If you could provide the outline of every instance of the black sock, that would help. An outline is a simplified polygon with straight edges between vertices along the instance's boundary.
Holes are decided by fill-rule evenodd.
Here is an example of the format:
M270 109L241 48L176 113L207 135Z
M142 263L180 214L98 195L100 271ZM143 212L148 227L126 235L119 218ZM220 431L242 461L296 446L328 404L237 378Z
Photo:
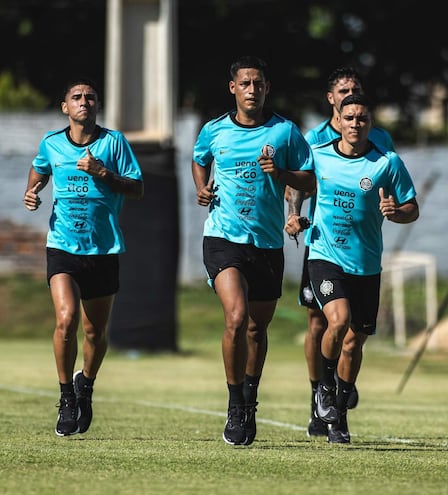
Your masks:
M338 362L338 358L334 359L327 359L322 354L322 372L323 374L321 382L327 387L334 388L336 384L334 375Z
M246 374L243 387L243 392L246 405L247 404L255 404L257 399L257 395L259 383L261 378L260 376L251 376Z
M64 397L73 396L74 394L74 389L73 384L71 381L70 383L64 384L60 383L60 388L61 396Z
M95 379L94 377L93 379L85 377L83 373L81 372L79 380L79 385L82 387L93 387L93 386Z
M236 405L241 405L245 403L244 399L243 390L243 383L235 385L229 384L227 384L229 393L229 404Z

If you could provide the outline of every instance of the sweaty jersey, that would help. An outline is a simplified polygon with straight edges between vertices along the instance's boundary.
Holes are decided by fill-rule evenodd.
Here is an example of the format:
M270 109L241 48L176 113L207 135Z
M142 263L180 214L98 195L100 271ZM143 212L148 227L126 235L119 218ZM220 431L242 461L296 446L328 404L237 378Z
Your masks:
M311 169L313 159L310 148L296 124L275 113L263 124L255 127L241 125L235 120L233 111L203 125L193 149L193 160L199 165L205 167L213 163L215 197L210 206L209 214L204 224L204 235L224 238L232 242L244 244L252 244L259 248L276 249L284 246L284 198L285 184L262 171L257 159L262 153L263 146L267 146L269 154L278 168L294 171Z
M341 137L340 133L330 125L330 118L322 122L315 127L311 129L305 134L305 138L310 145L311 146L317 144L317 145L327 143ZM368 136L370 141L379 146L391 151L395 151L394 143L391 136L385 129L377 127L372 127ZM307 215L312 223L316 201L316 197L312 195L309 199L308 210ZM309 245L311 230L310 229L303 231L304 244Z
M125 248L122 232L119 225L119 214L122 207L124 196L112 191L104 181L76 168L78 160L86 156L86 145L78 145L69 139L68 128L60 130L48 132L41 141L38 154L32 162L35 172L45 175L52 175L53 203L47 238L47 247L60 249L73 254L90 255L116 254L124 252ZM98 127L99 132L95 140L87 145L95 159L101 160L104 166L118 175L142 181L142 174L134 153L122 133Z
M338 152L338 139L327 144L312 146L314 157L314 168L317 184L317 198L309 246L309 259L322 259L338 265L347 273L357 275L373 275L381 272L381 260L383 248L382 225L384 218L379 208L379 188L383 187L385 195L391 194L398 204L402 204L414 198L416 194L411 177L402 160L396 153L374 145L364 156L350 157Z

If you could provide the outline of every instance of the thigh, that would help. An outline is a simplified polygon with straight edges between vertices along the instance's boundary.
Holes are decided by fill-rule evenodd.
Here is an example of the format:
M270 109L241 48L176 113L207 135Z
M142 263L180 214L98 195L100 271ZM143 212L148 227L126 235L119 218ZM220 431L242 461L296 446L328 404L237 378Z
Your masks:
M99 330L103 331L106 327L109 319L115 295L113 295L85 300L82 301L82 320L83 328L86 332L90 329L94 331Z
M348 276L343 271L341 267L335 264L321 260L308 260L308 266L311 285L315 298L321 309L327 304L338 299L350 300L350 288Z
M314 296L311 286L308 265L308 259L309 247L306 245L304 254L302 270L299 292L299 296L298 301L300 305L307 307L311 309L318 309L319 306Z
M352 320L351 324L352 328L355 332L361 332L367 335L373 335L376 331L376 324L379 305L380 293L380 274L368 276L351 276L351 295L350 300L352 315Z
M59 322L64 321L79 322L80 298L80 290L75 280L68 273L59 273L52 275L49 281L49 286L57 321Z

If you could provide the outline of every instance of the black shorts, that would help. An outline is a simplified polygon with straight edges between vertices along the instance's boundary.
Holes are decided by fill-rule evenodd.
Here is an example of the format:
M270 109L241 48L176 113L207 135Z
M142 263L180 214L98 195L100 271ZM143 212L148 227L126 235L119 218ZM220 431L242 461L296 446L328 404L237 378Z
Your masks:
M112 295L118 291L119 287L119 255L115 254L107 255L76 255L54 248L47 248L47 280L49 285L52 276L59 273L67 273L75 280L80 289L81 295L81 299L85 300Z
M209 279L209 283L213 288L216 275L226 268L235 267L244 275L248 284L248 300L253 301L269 301L281 298L284 268L284 254L283 249L264 249L258 248L251 244L240 244L231 242L223 238L205 236L203 240L203 260Z
M319 309L319 305L315 297L311 287L309 272L308 267L308 262L309 246L305 246L305 250L304 254L301 280L299 290L298 303L301 305L311 309Z
M321 308L330 301L341 298L345 298L349 300L351 315L351 327L353 331L371 335L375 334L380 295L380 285L381 273L365 276L353 275L345 273L340 266L323 260L309 260L308 265L309 273L313 292Z

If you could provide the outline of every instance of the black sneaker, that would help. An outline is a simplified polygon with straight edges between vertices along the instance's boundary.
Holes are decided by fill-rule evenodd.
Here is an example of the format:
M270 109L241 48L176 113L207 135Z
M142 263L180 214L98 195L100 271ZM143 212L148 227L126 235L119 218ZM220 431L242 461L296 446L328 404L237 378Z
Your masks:
M59 408L57 422L55 430L56 435L61 436L66 436L75 434L79 432L78 420L79 414L79 410L76 401L76 397L72 396L70 397L61 397L59 402L56 406Z
M316 412L318 417L322 420L327 423L333 423L337 422L338 418L338 411L336 407L336 387L328 387L319 382L316 394Z
M358 391L356 387L356 385L355 384L348 398L347 405L347 409L352 409L356 408L357 405L359 400L359 396Z
M339 422L328 425L328 443L350 443L350 434L348 430L347 419L347 412L345 411L340 414Z
M244 405L229 405L227 420L223 434L223 438L225 442L231 445L246 445L247 441L246 424L246 409Z
M79 370L73 376L73 380L75 393L80 415L78 421L79 433L83 433L87 431L91 423L93 414L92 409L92 400L93 386L80 386L80 380L82 372L83 371Z
M314 410L312 412L309 421L308 425L307 434L308 437L315 436L327 436L328 430L328 424L318 417Z
M257 410L256 407L259 404L256 402L252 404L246 404L246 424L245 426L247 438L246 443L243 445L248 445L252 444L255 438L256 434L256 422L255 415Z
M359 400L359 394L355 384L354 384L352 389L347 400L347 406L346 404L347 409L353 409L357 407ZM336 385L338 388L339 384L339 377L336 371L335 370L334 378L335 377Z

